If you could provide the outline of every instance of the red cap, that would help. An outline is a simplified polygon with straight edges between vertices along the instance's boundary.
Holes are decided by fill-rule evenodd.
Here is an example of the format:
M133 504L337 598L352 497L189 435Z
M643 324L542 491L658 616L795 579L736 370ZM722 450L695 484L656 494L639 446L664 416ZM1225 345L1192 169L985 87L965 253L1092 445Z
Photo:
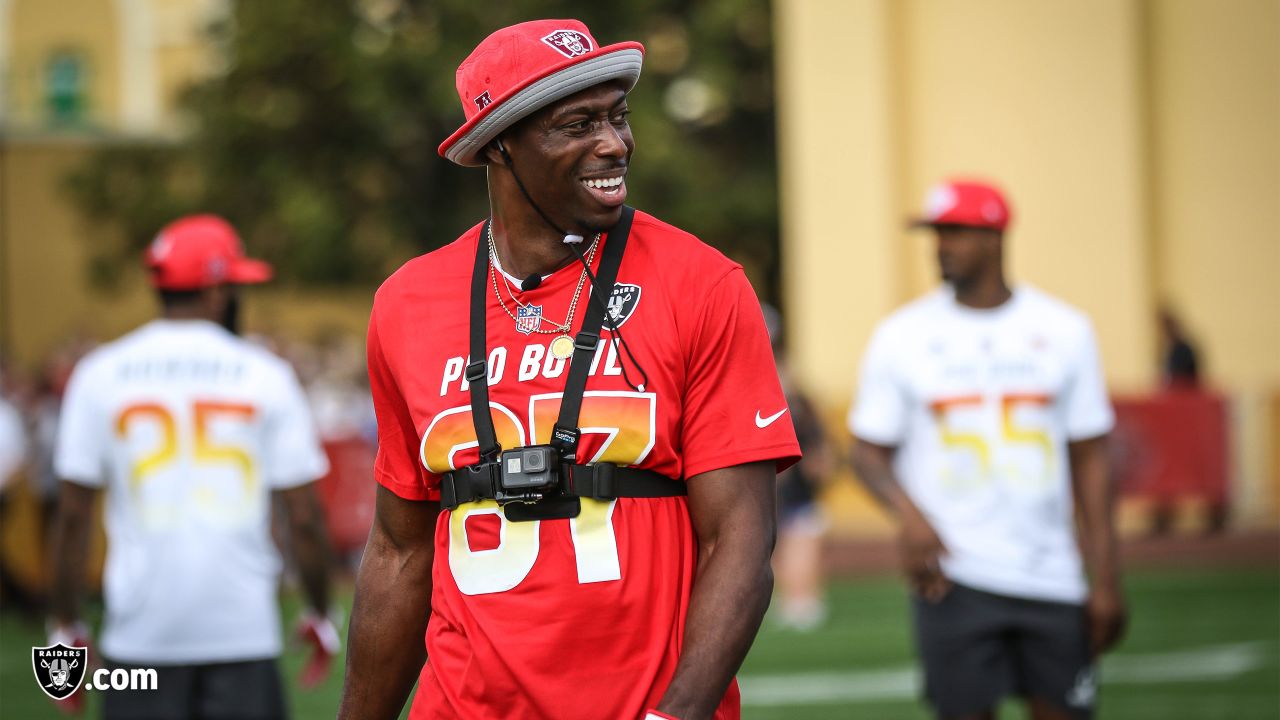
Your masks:
M912 224L925 226L954 225L989 229L1003 232L1010 222L1011 214L1009 206L1000 190L992 184L976 181L949 181L932 187L926 197L924 215Z
M273 269L268 263L245 257L241 241L233 227L220 217L205 214L181 218L164 227L149 246L144 256L145 263L151 272L151 283L153 287L166 290L196 290L225 283L238 284L252 284L266 282L273 277Z
M479 44L459 66L456 75L456 85L466 119L465 123L438 147L440 155L462 166L479 166L484 164L475 157L483 147L516 122L556 101L593 86L618 79L626 81L629 92L640 76L644 50L639 42L623 42L601 48L584 24L576 20L538 20L519 24L496 31Z

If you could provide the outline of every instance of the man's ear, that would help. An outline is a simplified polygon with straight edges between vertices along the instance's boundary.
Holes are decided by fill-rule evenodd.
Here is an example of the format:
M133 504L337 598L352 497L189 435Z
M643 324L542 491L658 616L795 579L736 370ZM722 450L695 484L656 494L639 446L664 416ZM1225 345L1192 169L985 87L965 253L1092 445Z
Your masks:
M507 155L501 138L499 137L487 144L482 151L482 155L487 164L495 164L501 166L509 166L509 155Z

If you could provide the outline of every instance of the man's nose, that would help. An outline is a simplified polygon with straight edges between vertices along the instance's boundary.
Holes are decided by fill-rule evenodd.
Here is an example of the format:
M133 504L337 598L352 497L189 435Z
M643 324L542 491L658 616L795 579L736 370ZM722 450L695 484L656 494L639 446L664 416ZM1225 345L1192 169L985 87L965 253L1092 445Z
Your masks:
M624 131L621 131L611 123L605 122L603 129L597 134L596 154L605 157L626 157L627 147L624 137Z

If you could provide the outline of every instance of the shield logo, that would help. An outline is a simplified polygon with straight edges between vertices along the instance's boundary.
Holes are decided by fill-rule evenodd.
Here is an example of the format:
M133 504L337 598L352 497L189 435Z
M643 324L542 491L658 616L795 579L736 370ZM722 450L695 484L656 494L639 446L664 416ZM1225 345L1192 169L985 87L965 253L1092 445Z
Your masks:
M88 657L87 647L71 647L60 643L47 647L32 647L32 657L33 669L37 683L48 696L55 700L63 700L75 692L80 686L85 675Z
M641 293L641 287L635 284L621 283L616 283L609 298L608 307L609 325L616 328L624 324L634 312L638 304Z
M542 314L542 305L526 305L518 308L516 320L516 330L524 334L529 335L539 328L541 323Z
M566 57L572 58L587 54L593 50L592 42L586 35L574 30L560 29L542 38L543 41Z

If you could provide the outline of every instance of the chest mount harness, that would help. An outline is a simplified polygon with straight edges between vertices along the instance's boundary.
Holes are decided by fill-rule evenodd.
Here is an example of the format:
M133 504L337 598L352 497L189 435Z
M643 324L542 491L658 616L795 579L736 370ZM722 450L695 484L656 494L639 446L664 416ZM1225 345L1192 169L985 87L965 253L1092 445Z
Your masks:
M490 268L487 243L478 241L471 285L469 345L470 361L464 373L469 389L473 423L479 446L479 462L442 475L441 505L451 511L464 503L485 499L497 500L508 520L517 521L577 517L582 497L610 500L620 497L655 498L687 495L686 484L655 472L608 463L578 464L577 451L581 433L577 423L592 358L600 342L600 332L607 311L603 300L612 293L634 215L634 209L624 206L619 222L608 233L591 296L596 301L589 304L574 345L558 416L548 444L504 450L497 440L489 405L486 323L487 280ZM485 238L491 221L486 221L479 237Z

